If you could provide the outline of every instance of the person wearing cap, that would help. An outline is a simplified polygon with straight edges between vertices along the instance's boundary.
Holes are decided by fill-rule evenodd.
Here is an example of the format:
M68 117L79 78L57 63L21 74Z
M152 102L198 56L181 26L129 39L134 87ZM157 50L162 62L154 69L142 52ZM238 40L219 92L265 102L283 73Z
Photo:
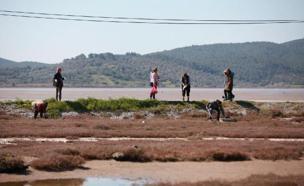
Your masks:
M58 67L55 76L54 74L53 83L54 87L56 87L56 100L59 101L57 100L61 101L62 97L62 93L63 81L64 79L61 74L62 69L59 67Z
M228 68L224 70L225 79L224 96L224 100L228 100L232 101L235 96L234 95L232 92L233 88L233 83L234 73Z
M155 99L155 96L158 92L159 79L158 70L156 67L155 69L153 69L151 74L150 75L150 84L152 88L151 87L150 95L150 99Z
M188 74L186 73L184 73L183 77L182 75L181 83L182 93L183 101L185 101L185 95L187 95L187 100L189 103L190 99L190 88L191 90L190 83L190 78Z

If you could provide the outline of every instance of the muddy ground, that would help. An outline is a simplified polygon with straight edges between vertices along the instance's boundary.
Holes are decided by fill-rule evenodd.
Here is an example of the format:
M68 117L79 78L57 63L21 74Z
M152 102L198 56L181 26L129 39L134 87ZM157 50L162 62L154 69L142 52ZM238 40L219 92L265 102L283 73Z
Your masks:
M116 117L102 115L82 114L69 114L57 119L33 119L28 115L24 114L12 113L2 108L0 115L0 139L20 138L12 143L0 143L1 153L10 153L20 155L29 165L34 160L53 154L68 153L72 151L86 160L85 169L80 169L64 172L55 172L39 171L31 167L26 174L0 174L0 182L44 179L55 178L83 178L89 176L103 176L132 178L148 178L158 182L189 182L204 181L212 179L233 181L245 178L254 174L263 175L271 173L282 176L294 175L298 176L304 175L304 164L303 160L304 148L304 128L303 105L292 105L296 103L287 103L288 107L281 103L275 107L270 103L261 104L260 108L269 108L268 112L260 113L255 112L251 109L241 108L237 110L227 107L227 112L236 120L225 122L210 121L206 119L206 114L201 111L182 112L178 117L166 115L148 117L136 114L131 117ZM123 162L113 160L113 153L126 153L131 149L136 149L137 155L145 157L145 163ZM72 140L84 137L112 138L117 137L130 137L121 140L77 141ZM22 138L36 139L40 138L51 139L58 138L71 139L67 142L22 140ZM282 141L278 139L300 139L293 141ZM153 140L151 139L170 138L172 140ZM132 140L128 138L144 138L144 140ZM267 139L276 137L277 141L271 141ZM202 140L209 137L211 140ZM225 136L229 139L220 139ZM234 138L243 138L240 141ZM182 138L182 140L173 138Z

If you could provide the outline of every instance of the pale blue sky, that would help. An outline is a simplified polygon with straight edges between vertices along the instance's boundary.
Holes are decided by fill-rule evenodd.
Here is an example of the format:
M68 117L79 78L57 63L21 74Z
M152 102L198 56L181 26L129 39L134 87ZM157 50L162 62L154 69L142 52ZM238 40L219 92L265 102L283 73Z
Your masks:
M82 53L86 54L93 53L111 52L120 54L128 52L136 52L142 54L185 46L215 43L230 43L252 41L262 41L283 42L295 39L304 38L304 24L254 25L154 25L128 24L98 23L31 19L0 16L0 57L18 61L36 61L50 63L57 63L66 58L70 58ZM304 0L299 0L0 0L0 9L57 13L63 13L93 15L137 17L170 18L211 19L304 19Z

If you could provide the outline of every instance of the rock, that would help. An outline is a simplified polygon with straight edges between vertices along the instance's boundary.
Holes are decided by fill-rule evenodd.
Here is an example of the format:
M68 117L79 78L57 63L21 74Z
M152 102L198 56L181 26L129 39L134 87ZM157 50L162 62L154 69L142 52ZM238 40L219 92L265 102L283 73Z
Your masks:
M112 158L115 160L119 160L118 161L123 159L124 157L124 153L120 152L116 152L112 154Z
M77 116L80 114L76 112L62 112L61 116L62 114L62 117L66 117L69 116L67 117L72 116Z

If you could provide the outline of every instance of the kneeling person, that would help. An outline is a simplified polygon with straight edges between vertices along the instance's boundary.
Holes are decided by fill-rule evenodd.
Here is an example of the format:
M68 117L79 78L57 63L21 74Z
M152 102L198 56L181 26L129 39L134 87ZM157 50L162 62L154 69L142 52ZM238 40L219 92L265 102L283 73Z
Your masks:
M34 118L36 119L38 115L39 112L41 119L42 117L47 118L46 109L47 111L48 103L41 100L37 100L37 101L32 102L32 106L34 113Z
M217 101L209 102L206 106L206 108L208 112L208 119L214 119L213 117L213 113L216 112L217 112L217 117L215 118L219 121L221 113L224 118L225 116L224 110L222 106L222 102L219 100L215 100Z

